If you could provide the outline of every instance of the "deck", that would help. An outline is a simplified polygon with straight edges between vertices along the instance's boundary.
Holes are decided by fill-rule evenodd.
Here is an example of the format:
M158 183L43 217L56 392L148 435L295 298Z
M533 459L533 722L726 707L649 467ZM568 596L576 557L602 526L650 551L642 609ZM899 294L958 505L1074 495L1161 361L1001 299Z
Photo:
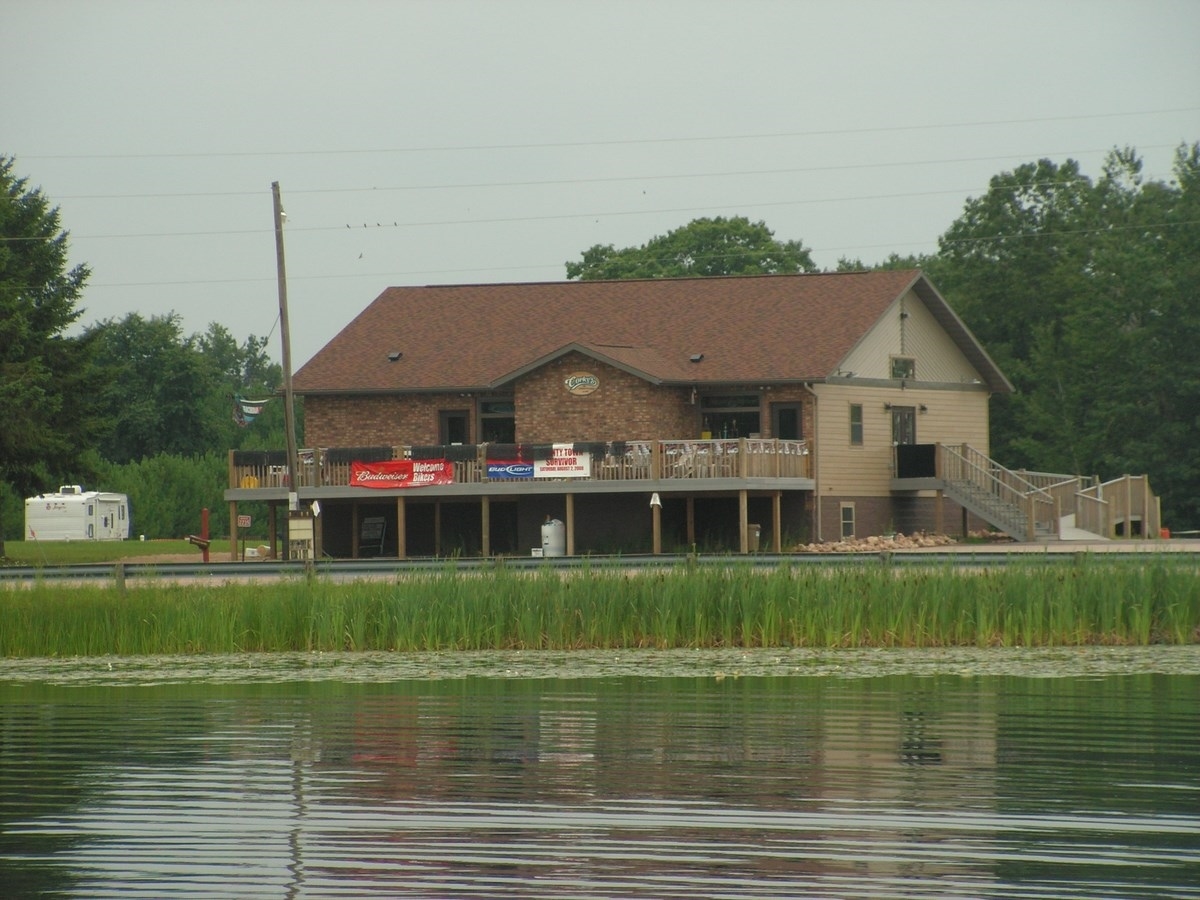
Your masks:
M353 464L402 460L424 461L445 460L450 473L450 483L432 487L394 489L451 494L494 492L512 493L563 490L566 482L583 491L727 489L756 482L785 480L798 489L811 489L812 469L808 442L755 438L734 439L586 442L510 445L497 444L300 449L294 489L284 451L229 451L229 500L282 495L293 489L313 497L361 495L362 489L350 483ZM540 464L569 454L576 461L569 472Z

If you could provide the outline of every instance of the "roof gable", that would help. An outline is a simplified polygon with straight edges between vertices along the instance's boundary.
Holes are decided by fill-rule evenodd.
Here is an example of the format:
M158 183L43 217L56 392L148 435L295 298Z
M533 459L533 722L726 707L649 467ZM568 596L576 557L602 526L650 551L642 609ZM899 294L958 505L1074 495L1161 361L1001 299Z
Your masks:
M494 389L573 349L656 383L681 384L818 381L835 372L839 363L899 295L921 283L942 306L946 304L917 270L833 274L408 287L388 288L295 374L294 390L301 394ZM948 306L935 316L959 330L955 342L965 339L987 358Z

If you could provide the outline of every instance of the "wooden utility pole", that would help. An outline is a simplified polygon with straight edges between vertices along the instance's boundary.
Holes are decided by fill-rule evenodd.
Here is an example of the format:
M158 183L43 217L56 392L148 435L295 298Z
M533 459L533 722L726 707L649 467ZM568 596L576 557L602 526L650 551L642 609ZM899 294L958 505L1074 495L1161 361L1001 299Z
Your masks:
M285 217L282 207L279 182L272 182L274 214L274 223L277 257L277 273L282 350L282 365L284 384L284 408L287 449L288 483L289 493L296 493L298 486L298 454L295 429L292 383L292 370L283 233L283 221Z

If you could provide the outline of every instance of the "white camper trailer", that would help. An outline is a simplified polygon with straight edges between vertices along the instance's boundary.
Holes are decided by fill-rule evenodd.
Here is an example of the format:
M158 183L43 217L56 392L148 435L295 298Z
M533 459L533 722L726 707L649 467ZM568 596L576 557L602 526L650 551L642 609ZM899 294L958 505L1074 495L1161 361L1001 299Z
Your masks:
M42 494L25 500L25 539L39 541L122 540L129 537L130 529L129 505L126 494L91 491L85 491L78 485L64 485L55 493Z

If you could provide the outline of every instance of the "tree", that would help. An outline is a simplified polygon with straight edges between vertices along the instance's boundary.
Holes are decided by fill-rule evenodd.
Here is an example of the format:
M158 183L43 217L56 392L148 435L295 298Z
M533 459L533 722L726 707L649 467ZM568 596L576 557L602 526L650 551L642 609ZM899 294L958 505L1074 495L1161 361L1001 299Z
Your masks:
M83 263L68 269L68 233L60 228L60 216L38 188L29 188L27 179L15 176L13 158L0 156L0 424L0 478L22 497L46 488L55 478L70 472L78 477L88 474L87 455L103 428L86 401L98 385L98 374L92 362L92 341L87 338L67 337L64 332L82 315L77 304L90 271ZM0 533L0 558L3 554L3 537Z
M687 225L652 239L640 247L631 247L618 250L611 245L596 245L583 252L580 261L565 263L568 279L590 280L796 273L817 271L808 250L798 241L779 242L763 222L751 223L746 217L722 218L698 218Z
M914 269L922 269L928 271L936 266L938 258L922 254L902 256L893 252L882 262L867 266L860 258L839 257L835 270L840 273L870 271Z
M1155 489L1163 498L1165 520L1176 525L1200 526L1200 464L1191 445L1200 423L1200 359L1193 349L1200 340L1200 149L1195 144L1177 151L1174 183L1144 182L1141 162L1131 148L1111 152L1096 183L1082 175L1076 163L1043 160L992 178L987 195L972 200L941 240L934 280L1018 388L1016 394L993 403L991 453L1007 465L1078 474L1148 473Z
M282 370L280 365L271 361L266 353L267 339L252 335L240 346L226 327L212 322L205 333L195 337L195 346L205 364L211 369L214 386L206 403L212 417L219 425L218 450L272 448L286 446L282 400L268 403L252 423L241 424L235 421L232 408L238 397L255 400L272 399L282 385Z
M215 375L196 348L194 339L183 337L180 317L175 312L146 319L133 312L120 321L104 320L86 332L95 342L100 359L105 360L106 386L96 404L114 427L101 446L102 456L111 462L121 464L165 453L187 455L203 452L217 445L219 433L214 410L206 410L205 399L212 394Z

